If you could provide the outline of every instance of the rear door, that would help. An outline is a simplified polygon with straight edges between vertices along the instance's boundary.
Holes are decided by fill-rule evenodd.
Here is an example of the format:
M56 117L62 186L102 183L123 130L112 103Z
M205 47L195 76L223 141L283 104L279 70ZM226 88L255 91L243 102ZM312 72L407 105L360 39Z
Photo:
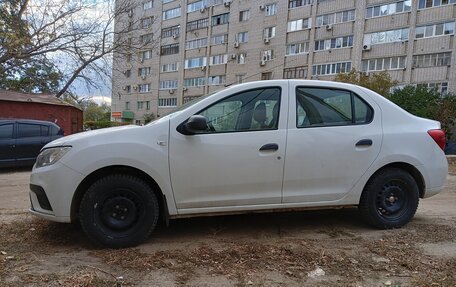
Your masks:
M332 86L322 87L313 87L290 82L290 104L286 159L285 163L283 197L283 203L336 201L344 197L353 187L374 161L379 154L382 140L381 113L375 102L365 100L351 90L333 88Z
M16 152L15 148L16 142L14 137L15 131L14 126L14 122L5 122L0 124L0 166L12 166L15 164Z
M17 137L16 144L17 160L17 164L21 165L24 164L33 164L35 161L37 156L44 145L48 137L43 137L41 134L41 129L42 125L38 124L23 122L17 122Z

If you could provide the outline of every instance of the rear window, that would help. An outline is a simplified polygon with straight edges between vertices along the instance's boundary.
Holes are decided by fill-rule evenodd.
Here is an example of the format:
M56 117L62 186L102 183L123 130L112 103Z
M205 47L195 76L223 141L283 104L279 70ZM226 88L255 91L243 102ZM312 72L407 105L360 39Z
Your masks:
M5 125L0 125L0 139L9 139L13 138L13 124L3 124Z

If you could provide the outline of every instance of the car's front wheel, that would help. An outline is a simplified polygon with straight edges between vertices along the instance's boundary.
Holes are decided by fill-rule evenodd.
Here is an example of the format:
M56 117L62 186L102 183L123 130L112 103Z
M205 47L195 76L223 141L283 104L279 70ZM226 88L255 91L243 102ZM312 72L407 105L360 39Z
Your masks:
M90 239L107 247L118 248L133 246L138 244L143 241L151 234L157 223L159 216L159 206L157 198L154 192L148 184L139 178L129 175L119 174L115 174L101 178L92 184L83 197L80 204L79 215L80 221L83 229Z
M418 186L414 178L407 172L398 168L387 168L379 172L372 177L364 189L360 200L359 209L364 219L370 224L380 228L398 228L408 223L413 217L417 209L419 201L419 191Z

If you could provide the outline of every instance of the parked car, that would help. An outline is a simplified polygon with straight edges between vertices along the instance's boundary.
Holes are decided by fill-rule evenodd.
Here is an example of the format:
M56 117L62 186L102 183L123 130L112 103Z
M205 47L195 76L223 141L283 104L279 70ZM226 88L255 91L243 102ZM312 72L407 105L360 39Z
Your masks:
M57 125L51 122L35 120L17 119L0 119L0 167L32 166L34 163L42 147L48 143L63 136L64 134L63 130Z
M446 146L444 152L445 150L445 154L450 155L456 155L456 142L448 142Z
M448 166L444 153L445 135L438 122L413 116L383 97L365 88L344 83L298 80L273 80L247 83L233 86L185 105L178 110L143 127L129 126L86 132L59 139L45 146L38 158L31 175L31 213L52 221L69 222L79 221L89 238L108 247L124 247L138 244L150 235L160 218L165 220L182 217L258 211L288 210L301 208L358 207L363 218L377 228L396 228L408 223L415 214L420 198L427 198L441 191L446 181Z

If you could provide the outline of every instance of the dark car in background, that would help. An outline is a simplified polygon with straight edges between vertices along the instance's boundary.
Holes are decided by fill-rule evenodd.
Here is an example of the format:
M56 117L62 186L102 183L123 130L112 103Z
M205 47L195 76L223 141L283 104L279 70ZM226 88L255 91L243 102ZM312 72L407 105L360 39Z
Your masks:
M42 147L48 143L56 139L64 136L64 131L57 125L51 122L35 120L17 119L0 119L0 167L32 166L34 163Z

